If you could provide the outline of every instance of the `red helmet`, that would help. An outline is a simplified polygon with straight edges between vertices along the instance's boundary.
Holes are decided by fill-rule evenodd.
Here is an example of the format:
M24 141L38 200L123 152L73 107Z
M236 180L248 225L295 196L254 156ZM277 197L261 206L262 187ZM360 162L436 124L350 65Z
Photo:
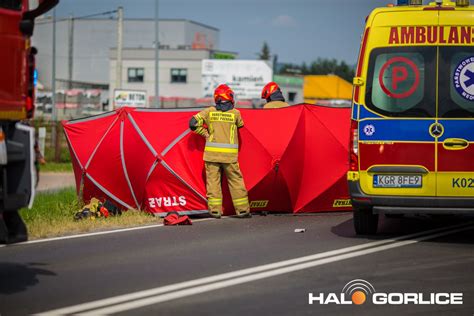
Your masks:
M215 90L214 95L214 99L215 103L218 103L224 101L230 101L233 105L234 103L234 93L230 87L225 84L220 84Z
M279 85L274 82L269 82L269 83L265 85L262 91L262 93L261 95L262 99L267 99L271 96L270 95L274 93L275 91L280 90Z

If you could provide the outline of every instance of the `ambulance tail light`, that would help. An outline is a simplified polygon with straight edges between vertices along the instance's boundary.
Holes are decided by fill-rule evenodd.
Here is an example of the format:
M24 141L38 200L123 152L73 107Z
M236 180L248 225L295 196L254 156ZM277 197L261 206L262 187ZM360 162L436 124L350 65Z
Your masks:
M358 131L358 122L355 120L351 120L350 142L349 147L350 155L350 159L349 164L350 162L350 171L358 171L358 142L359 138Z

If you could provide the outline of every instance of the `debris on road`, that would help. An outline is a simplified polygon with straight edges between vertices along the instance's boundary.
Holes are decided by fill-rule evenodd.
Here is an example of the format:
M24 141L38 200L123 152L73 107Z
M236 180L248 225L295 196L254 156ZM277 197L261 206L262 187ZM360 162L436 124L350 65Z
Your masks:
M299 229L295 229L294 232L297 233L303 233L307 230L304 228L297 228Z
M164 224L165 226L182 225L192 225L192 221L191 220L188 216L184 215L185 216L181 216L176 212L169 212L167 216L164 219Z
M107 200L103 203L96 198L92 198L89 204L85 205L79 212L75 213L74 217L75 221L87 218L92 219L103 217L107 218L111 215L113 216L117 215L121 215L121 210L116 207L113 203Z

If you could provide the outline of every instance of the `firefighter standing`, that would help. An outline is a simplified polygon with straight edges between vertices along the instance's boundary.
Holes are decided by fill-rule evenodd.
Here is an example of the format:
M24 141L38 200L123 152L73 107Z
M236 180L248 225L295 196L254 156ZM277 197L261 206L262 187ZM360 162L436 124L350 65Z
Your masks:
M209 212L212 217L220 218L222 214L221 170L223 170L227 178L234 207L238 217L251 217L248 196L238 162L238 129L244 126L240 111L234 108L234 93L227 85L223 84L216 88L214 95L215 106L212 106L200 112L192 117L189 123L190 129L202 136L206 138L206 144L204 152L204 157L206 173L206 180L208 204Z
M264 106L264 108L278 108L285 107L289 106L289 104L285 102L285 99L279 86L274 82L270 82L263 88L262 92L261 97L267 101L267 102Z

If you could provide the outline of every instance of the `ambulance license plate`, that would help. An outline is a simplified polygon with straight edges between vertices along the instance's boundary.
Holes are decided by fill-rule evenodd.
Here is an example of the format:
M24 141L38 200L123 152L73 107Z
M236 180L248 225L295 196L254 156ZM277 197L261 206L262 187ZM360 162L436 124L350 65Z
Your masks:
M373 187L376 188L418 188L422 187L422 175L373 175Z

